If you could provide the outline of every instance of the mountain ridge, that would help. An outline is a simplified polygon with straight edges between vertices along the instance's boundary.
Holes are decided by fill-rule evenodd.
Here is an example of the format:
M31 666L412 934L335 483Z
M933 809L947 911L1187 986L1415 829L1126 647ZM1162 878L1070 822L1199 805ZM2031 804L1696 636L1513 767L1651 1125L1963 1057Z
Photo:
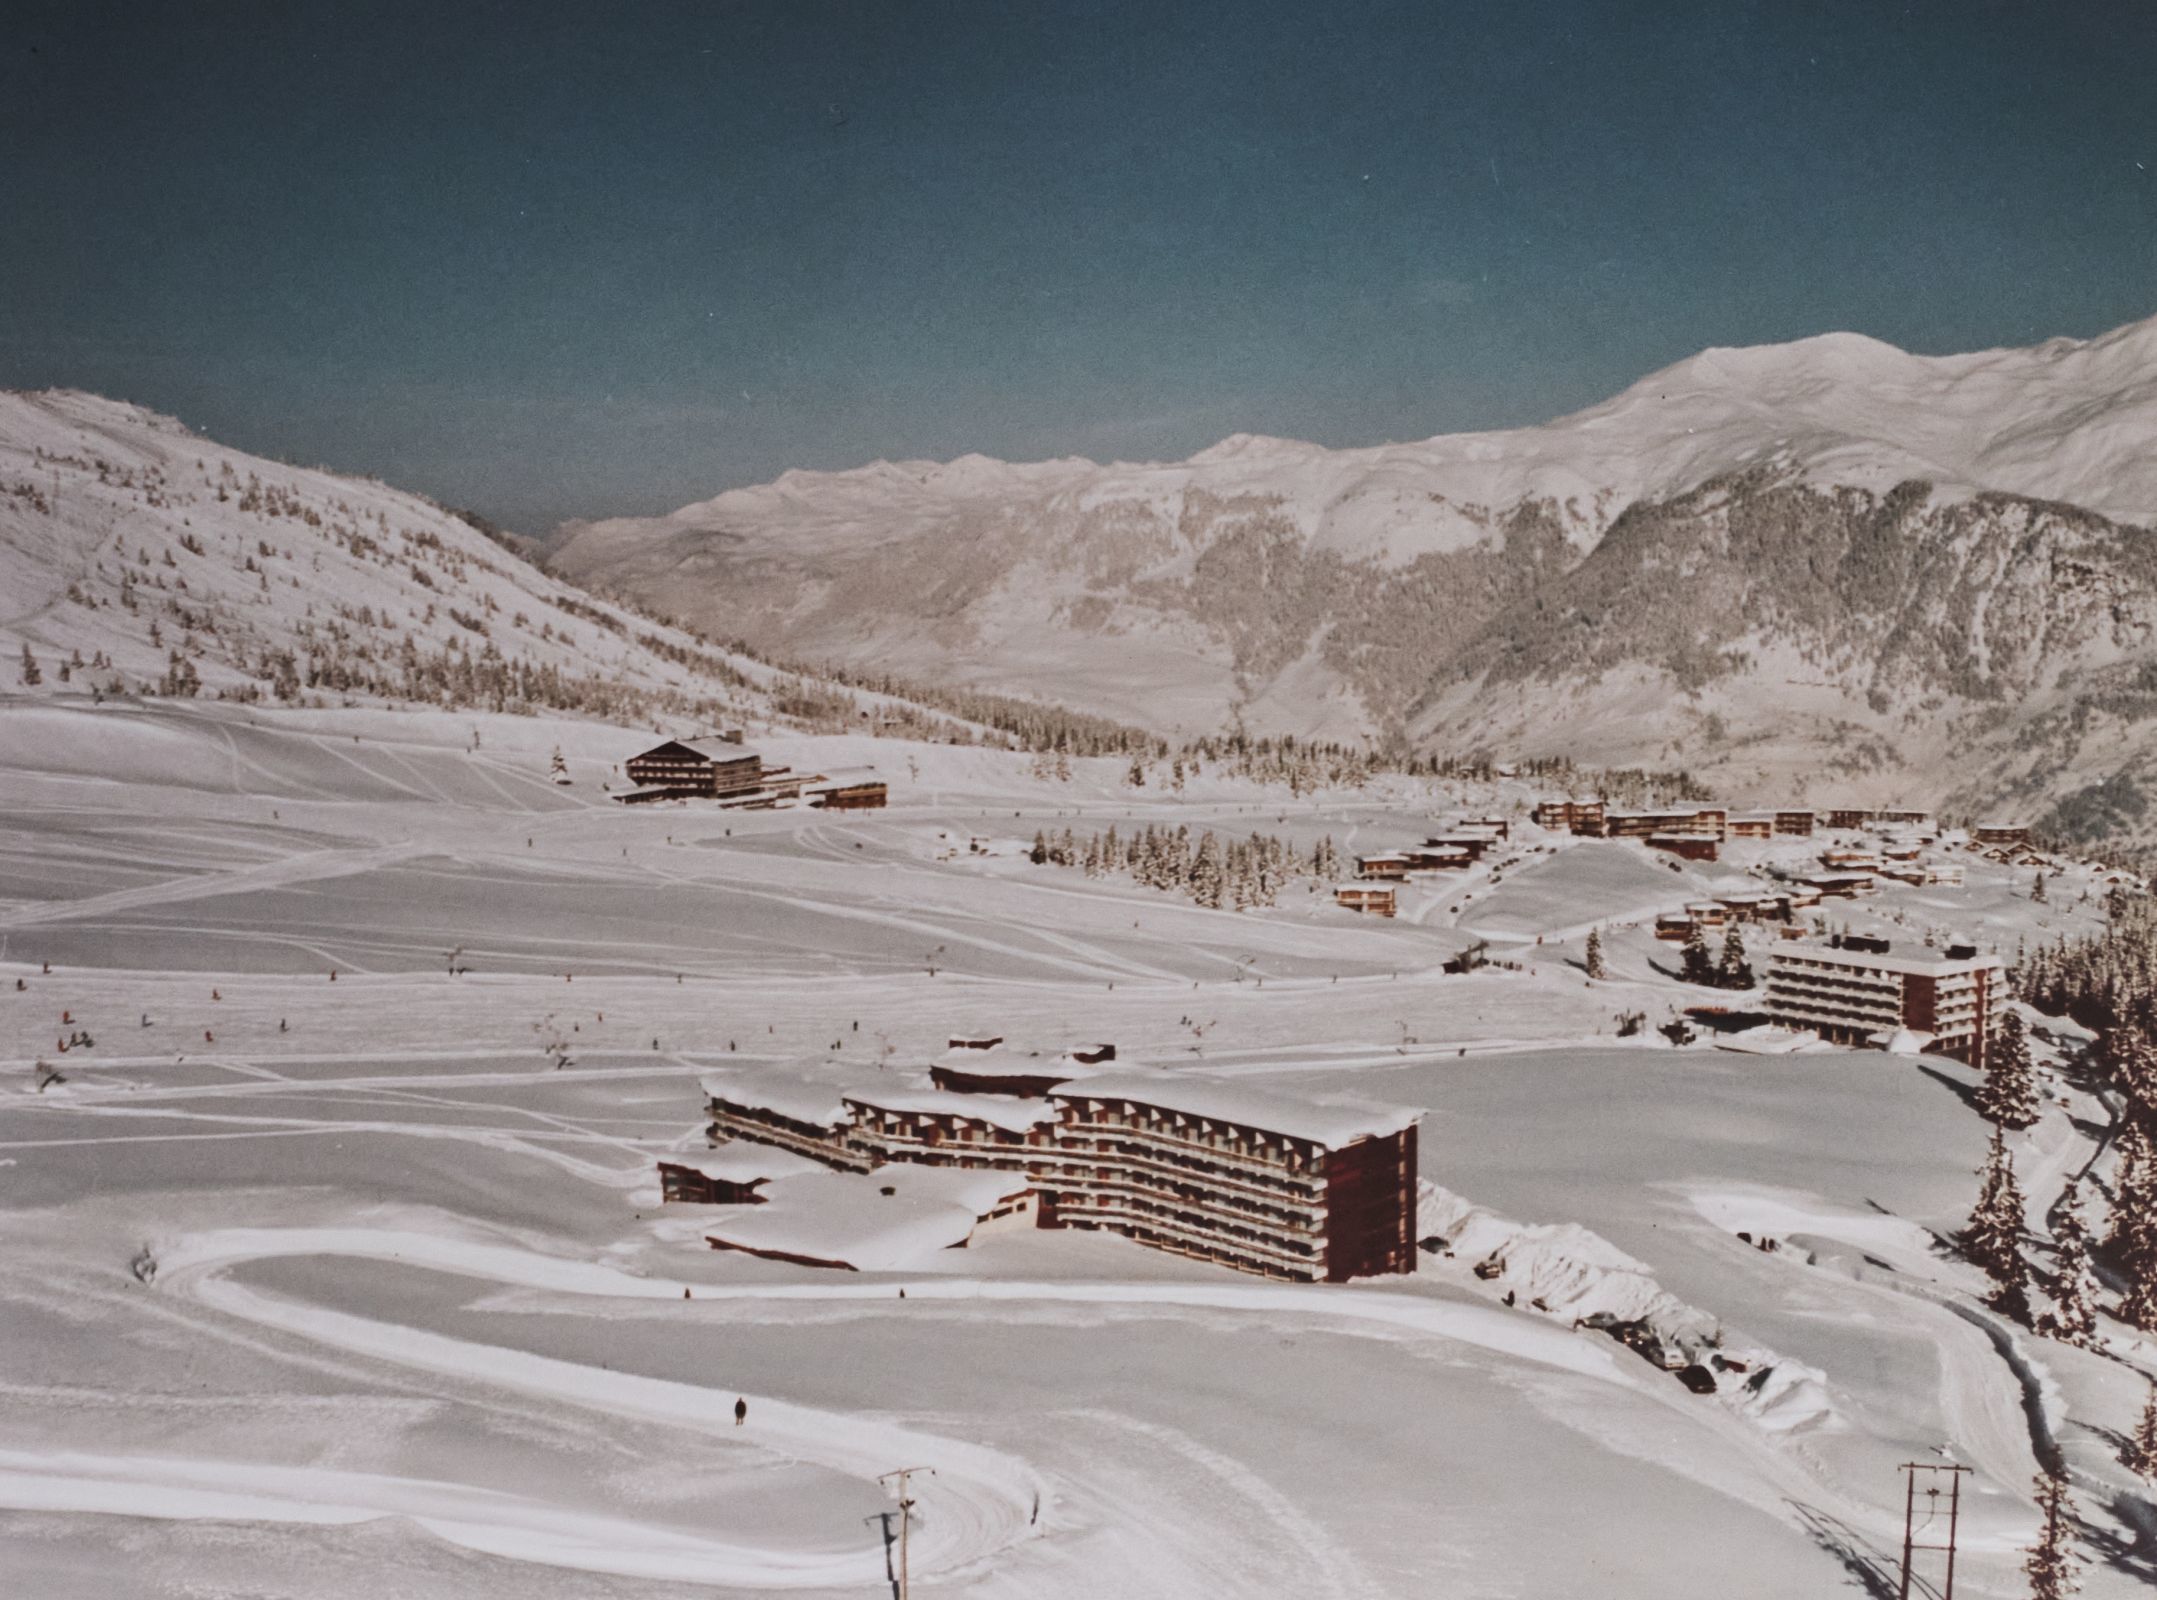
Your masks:
M1787 784L1809 769L1975 803L1991 792L2046 804L2143 763L2140 722L2115 726L2111 768L2047 731L2058 783L2018 768L2012 742L2057 718L2091 727L2106 673L2129 671L2156 614L2140 554L2157 514L2157 318L2088 338L1944 356L1917 355L1860 334L1830 333L1784 345L1705 350L1652 373L1602 402L1538 427L1340 450L1240 433L1177 463L890 463L731 491L656 519L617 519L567 527L548 565L765 647L961 685L1039 694L1174 734L1240 721L1256 732L1388 739L1494 753L1562 754L1560 728L1609 764L1694 763L1703 727L1745 731L1706 754L1731 784ZM1968 624L2018 627L2055 572L2093 564L2103 581L2071 606L2081 632L2051 636L2043 662L1958 655L1938 638ZM1741 760L1741 740L1775 743L1770 712L1793 695L1810 705L1787 752ZM1624 677L1635 679L1616 741L1575 714ZM1655 648L1613 622L1598 584L1647 615ZM1572 645L1600 629L1635 640L1628 659ZM1942 745L1932 727L1961 728L1962 744ZM1598 560L1615 529L1635 534ZM1806 599L1781 606L1771 585Z

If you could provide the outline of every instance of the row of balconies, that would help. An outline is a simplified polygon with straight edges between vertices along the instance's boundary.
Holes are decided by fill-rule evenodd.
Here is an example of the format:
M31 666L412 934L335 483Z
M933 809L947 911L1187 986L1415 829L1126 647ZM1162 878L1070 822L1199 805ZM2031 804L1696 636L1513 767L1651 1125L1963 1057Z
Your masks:
M1275 1172L1251 1166L1197 1158L1171 1149L1165 1153L1148 1145L1119 1137L1097 1135L1065 1140L1051 1148L1058 1154L1093 1154L1113 1157L1119 1164L1135 1164L1166 1171L1194 1172L1220 1184L1269 1193L1300 1198L1316 1198L1323 1188L1315 1175L1280 1176Z
M1903 1025L1899 1011L1887 1013L1770 998L1767 1007L1768 1012L1781 1020L1807 1022L1817 1021L1836 1026L1860 1027L1871 1030L1891 1030Z
M1042 1185L1060 1190L1068 1188L1094 1196L1127 1198L1134 1203L1156 1203L1221 1220L1221 1225L1255 1224L1267 1229L1311 1234L1324 1226L1324 1208L1315 1204L1297 1207L1260 1202L1237 1203L1241 1198L1196 1185L1173 1187L1147 1183L1141 1178L1110 1168L1070 1166L1037 1175Z
M1845 969L1821 967L1808 964L1797 966L1779 963L1769 968L1768 984L1783 982L1830 986L1899 996L1903 989L1902 982L1892 977L1852 975Z
M1811 1006L1832 1010L1840 1014L1862 1015L1899 1024L1904 1014L1902 1005L1866 998L1770 989L1767 996L1767 1007Z
M1254 1167L1272 1168L1295 1173L1309 1173L1314 1162L1295 1149L1256 1147L1241 1142L1225 1145L1183 1136L1152 1121L1101 1113L1079 1117L1060 1125L1063 1133L1141 1139L1150 1143Z
M1224 1252L1259 1261L1270 1261L1291 1269L1307 1270L1323 1260L1324 1238L1290 1239L1253 1230L1224 1228L1180 1214L1170 1208L1138 1204L1072 1204L1060 1198L1056 1208L1057 1221L1092 1220L1119 1231L1141 1230L1185 1241L1203 1250Z
M1286 1263L1276 1258L1256 1256L1211 1240L1196 1241L1166 1234L1144 1224L1075 1218L1070 1226L1091 1230L1108 1229L1153 1249L1230 1268L1251 1275L1291 1282L1315 1282L1320 1276L1320 1263Z
M803 1135L790 1128L725 1112L713 1110L711 1126L713 1131L801 1154L843 1170L862 1171L873 1163L846 1143Z
M1300 1151L1285 1146L1260 1146L1234 1136L1213 1135L1181 1136L1152 1117L1126 1115L1105 1109L1091 1113L1072 1107L1076 1115L1062 1125L1067 1129L1108 1127L1178 1145L1233 1155L1237 1160L1300 1171L1310 1163Z

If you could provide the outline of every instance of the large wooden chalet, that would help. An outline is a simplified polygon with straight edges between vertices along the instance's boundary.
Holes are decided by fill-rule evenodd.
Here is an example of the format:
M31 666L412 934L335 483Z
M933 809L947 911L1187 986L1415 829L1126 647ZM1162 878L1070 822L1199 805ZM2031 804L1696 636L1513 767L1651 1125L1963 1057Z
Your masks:
M617 798L630 803L706 797L732 808L762 809L802 801L821 809L866 809L883 807L888 801L887 785L874 768L862 767L822 774L766 764L759 752L743 745L738 733L683 740L671 740L630 759L624 766L635 790Z
M725 797L749 793L761 787L764 774L762 756L733 737L717 736L685 740L671 740L629 759L624 766L630 781L640 788L667 791L674 794Z

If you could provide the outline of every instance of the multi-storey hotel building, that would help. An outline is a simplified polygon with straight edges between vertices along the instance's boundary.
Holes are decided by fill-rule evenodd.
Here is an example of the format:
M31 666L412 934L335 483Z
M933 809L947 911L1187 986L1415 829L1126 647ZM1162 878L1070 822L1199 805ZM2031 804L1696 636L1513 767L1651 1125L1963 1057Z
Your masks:
M2004 963L1965 944L1910 955L1893 950L1887 940L1849 938L1839 947L1808 943L1779 943L1768 955L1765 1010L1779 1023L1810 1029L1833 1041L1860 1044L1883 1043L1901 1029L1930 1039L1924 1048L1982 1065L1986 1046L2007 1000Z
M1418 1112L1302 1100L1213 1080L1143 1071L1088 1072L1075 1064L1074 1075L1046 1085L1044 1094L972 1094L895 1086L832 1088L801 1068L713 1076L705 1079L713 1137L745 1139L806 1155L842 1171L863 1172L893 1162L1004 1171L1025 1175L1038 1226L1110 1230L1147 1245L1267 1276L1322 1282L1414 1270ZM1069 1057L1028 1061L1030 1079Z

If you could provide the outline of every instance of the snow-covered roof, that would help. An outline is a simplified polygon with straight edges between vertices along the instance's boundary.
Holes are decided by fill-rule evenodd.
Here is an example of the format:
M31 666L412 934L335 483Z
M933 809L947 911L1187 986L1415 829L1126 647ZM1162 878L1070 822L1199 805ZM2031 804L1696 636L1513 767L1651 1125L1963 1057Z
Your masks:
M923 1115L967 1119L1021 1134L1042 1123L1056 1120L1056 1112L1042 1101L1015 1099L993 1095L963 1093L934 1089L860 1090L845 1096L849 1101L867 1108ZM1039 1070L1048 1075L1046 1063Z
M982 1078L1053 1078L1072 1079L1092 1076L1117 1069L1113 1062L1086 1062L1069 1051L1055 1053L1021 1052L1005 1048L978 1050L961 1048L945 1051L934 1059L935 1068ZM1084 1046L1094 1050L1100 1046Z
M796 1121L827 1128L848 1119L844 1100L849 1093L872 1094L878 1086L867 1073L833 1062L813 1060L761 1068L704 1074L700 1081L706 1095L740 1106L766 1110Z
M913 1163L892 1163L872 1169L864 1178L881 1189L895 1187L899 1197L922 1201L935 1201L964 1207L978 1217L1027 1192L1033 1184L1024 1172L939 1167Z
M796 1176L826 1170L821 1163L793 1152L739 1138L717 1148L659 1157L661 1164L688 1169L715 1180L743 1183Z
M1395 1134L1418 1123L1424 1113L1417 1109L1354 1102L1308 1099L1216 1078L1127 1070L1108 1074L1054 1092L1052 1098L1127 1101L1310 1141L1328 1148L1339 1148L1364 1137Z
M921 1265L944 1249L966 1242L984 1214L1027 1188L1025 1175L894 1163L862 1175L818 1172L773 1181L765 1189L765 1203L728 1215L704 1229L709 1240L734 1248L841 1264L861 1270L898 1270Z
M1989 955L1951 958L1931 952L1918 956L1890 952L1878 953L1863 950L1841 949L1819 944L1782 942L1770 951L1771 961L1802 960L1837 966L1923 976L1952 976L2003 966L2000 957Z
M807 786L813 789L846 787L885 782L881 772L873 766L861 766L835 768L806 779Z
M1789 1054L1819 1042L1818 1035L1808 1030L1784 1028L1769 1023L1714 1037L1712 1041L1716 1048L1736 1053L1771 1055Z
M752 747L716 736L673 741L698 754L719 762L733 762L748 759L763 760L761 752Z

